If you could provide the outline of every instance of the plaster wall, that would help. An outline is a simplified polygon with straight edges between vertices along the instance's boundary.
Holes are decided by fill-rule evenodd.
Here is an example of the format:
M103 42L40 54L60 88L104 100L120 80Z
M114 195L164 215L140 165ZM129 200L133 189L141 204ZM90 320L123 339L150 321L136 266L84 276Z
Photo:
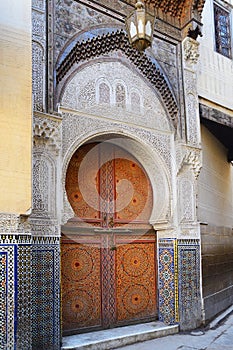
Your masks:
M198 66L198 92L199 96L230 109L233 109L233 102L232 98L233 94L233 61L230 59L220 54L215 51L215 38L214 23L213 0L206 0L203 12L203 19L202 21L203 25L202 32L203 36L197 40L200 42L200 54ZM230 11L232 19L233 7L233 1L231 0L222 2L220 1L217 3L221 4Z
M27 212L31 206L31 102L32 98L31 91L31 1L27 0L13 0L9 1L2 1L0 7L0 45L1 49L0 64L0 75L1 97L0 104L1 108L0 115L0 190L1 194L0 199L0 212L18 213L22 214Z
M213 225L227 227L233 227L233 168L231 164L227 162L227 151L223 145L203 126L201 128L202 136L203 158L203 165L198 182L198 220L202 222L206 222Z
M209 320L232 304L233 300L233 231L233 168L231 164L227 162L227 151L217 139L202 125L203 164L203 167L198 182L198 218L201 223L201 237L202 261L203 291L205 315L205 321Z

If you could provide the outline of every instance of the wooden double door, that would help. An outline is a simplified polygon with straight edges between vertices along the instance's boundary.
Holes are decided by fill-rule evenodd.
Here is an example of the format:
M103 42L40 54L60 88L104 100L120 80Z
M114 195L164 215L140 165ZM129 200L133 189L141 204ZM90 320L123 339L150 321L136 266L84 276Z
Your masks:
M62 227L62 254L61 258L62 272L62 308L63 334L72 334L90 330L108 328L123 325L154 320L157 314L156 259L156 240L155 233L148 223L152 207L152 193L150 183L144 170L132 155L120 147L109 143L93 143L82 146L73 156L67 169L66 186L67 196L76 216Z

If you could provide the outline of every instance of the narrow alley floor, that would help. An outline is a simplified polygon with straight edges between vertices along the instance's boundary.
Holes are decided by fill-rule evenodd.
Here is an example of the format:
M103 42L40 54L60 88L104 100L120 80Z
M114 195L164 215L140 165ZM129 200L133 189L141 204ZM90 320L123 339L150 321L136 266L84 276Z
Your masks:
M181 333L164 337L127 346L121 347L121 349L128 350L233 350L233 311L232 313L223 320L216 324L216 326L212 328L206 327L205 329L197 330L193 331L189 333Z

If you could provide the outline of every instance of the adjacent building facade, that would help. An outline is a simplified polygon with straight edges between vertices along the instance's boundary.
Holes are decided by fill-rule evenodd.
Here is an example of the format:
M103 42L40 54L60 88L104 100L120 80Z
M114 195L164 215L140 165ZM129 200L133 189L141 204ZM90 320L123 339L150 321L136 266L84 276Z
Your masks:
M211 1L207 0L203 12L203 36L200 40L200 55L198 65L198 88L201 128L203 161L202 168L198 181L198 219L201 225L202 257L202 279L205 319L209 319L227 307L232 304L232 270L233 266L232 259L232 215L233 211L232 192L233 180L232 176L233 144L233 116L232 112L233 108L232 96L233 92L232 81L233 77L232 44L232 1Z
M141 53L130 46L124 23L125 18L134 8L134 1L34 0L18 2L13 11L7 3L3 6L6 14L2 30L11 33L4 37L4 51L2 69L6 77L3 92L4 107L2 122L1 182L2 186L0 240L1 277L0 349L61 349L62 336L160 319L166 324L179 324L182 330L193 329L205 323L232 304L233 267L232 260L233 247L232 88L232 3L224 1L146 1L147 7L157 15L152 47ZM14 41L22 28L22 39ZM30 10L33 19L30 26Z

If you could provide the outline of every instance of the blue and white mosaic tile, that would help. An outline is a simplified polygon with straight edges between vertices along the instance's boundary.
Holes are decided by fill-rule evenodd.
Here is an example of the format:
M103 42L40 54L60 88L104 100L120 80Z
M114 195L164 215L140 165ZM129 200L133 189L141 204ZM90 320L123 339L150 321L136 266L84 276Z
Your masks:
M178 259L179 281L179 311L182 329L196 328L194 322L198 325L201 317L200 296L200 244L199 240L193 239L194 240L178 240Z
M15 324L16 326L16 292L17 294L16 278L17 248L15 245L0 245L0 260L1 264L0 271L0 311L0 350L15 350L16 329Z
M159 292L159 320L167 324L175 324L177 319L176 314L176 281L175 270L176 272L175 261L175 240L171 239L160 239L158 243L159 257L159 286L158 284Z
M33 244L32 249L32 349L49 350L55 350L60 349L60 247L58 238L36 238L36 244Z

